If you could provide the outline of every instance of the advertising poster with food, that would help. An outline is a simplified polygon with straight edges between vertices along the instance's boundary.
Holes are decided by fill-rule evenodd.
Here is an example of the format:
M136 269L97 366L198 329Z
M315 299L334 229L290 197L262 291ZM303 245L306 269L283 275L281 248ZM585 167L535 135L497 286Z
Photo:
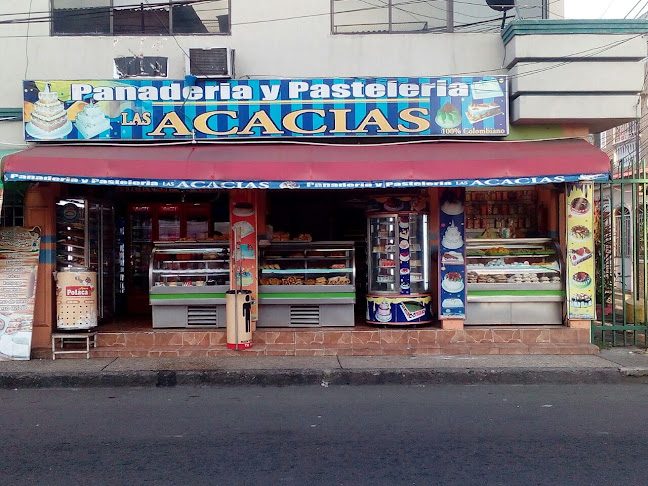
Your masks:
M230 280L232 289L239 290L248 290L252 292L251 320L258 321L258 281L257 277L258 257L257 216L253 197L246 193L233 192L230 199L231 245L231 276ZM233 247L237 243L241 243L239 248ZM240 235L240 241L235 237Z
M102 140L209 139L348 136L420 136L441 135L454 137L507 136L509 131L507 76L485 76L481 77L305 79L275 79L197 80L190 85L183 80L24 80L24 127L26 140Z
M567 214L567 270L566 274L568 315L569 319L595 319L595 313L594 248L593 213L593 183L567 183Z
M40 245L40 228L8 227L0 227L0 360L26 360L30 358L36 287Z
M377 324L394 324L408 325L431 322L432 316L430 311L431 301L431 296L389 296L367 295L367 306L366 321Z
M439 319L465 319L466 300L465 277L466 270L465 259L464 203L465 199L465 190L461 188L447 188L442 191L440 197L439 238L440 238L438 263L439 267Z

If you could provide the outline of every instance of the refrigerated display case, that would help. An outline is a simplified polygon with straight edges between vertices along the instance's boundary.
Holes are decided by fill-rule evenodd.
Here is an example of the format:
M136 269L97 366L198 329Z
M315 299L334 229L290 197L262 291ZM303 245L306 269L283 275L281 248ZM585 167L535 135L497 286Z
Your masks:
M85 269L97 273L98 317L103 320L111 318L115 314L116 280L117 263L115 249L115 229L114 208L110 202L83 198L70 198L58 200L57 205L57 233L56 237L57 259L57 271L74 270L80 271Z
M466 243L466 258L467 304L465 325L520 324L563 324L563 305L565 297L564 267L559 246L554 240L547 238L526 238L522 239L468 239Z
M430 285L429 279L430 271L428 235L428 214L415 212L395 213L389 214L368 214L368 275L369 283L368 288L366 318L367 323L389 325L405 325L426 323L432 320Z
M208 241L200 242L165 242L159 241L154 244L149 270L149 300L152 307L153 328L200 327L226 327L225 301L226 292L229 288L230 265L229 242Z
M133 205L129 207L127 247L128 265L126 280L128 312L134 314L147 314L150 310L148 303L149 278L148 274L151 253L154 241L204 240L210 236L211 216L211 205L204 203L188 203L156 204L149 204Z
M292 242L276 242L260 249L259 282L259 327L284 326L300 327L311 326L354 326L355 285L355 251L353 242L326 241L322 242L290 241Z

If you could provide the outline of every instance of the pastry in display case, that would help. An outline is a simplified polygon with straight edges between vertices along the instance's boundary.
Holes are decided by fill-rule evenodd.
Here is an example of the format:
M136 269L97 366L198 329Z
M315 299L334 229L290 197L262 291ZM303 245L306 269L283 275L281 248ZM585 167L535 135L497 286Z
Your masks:
M562 324L565 291L561 253L556 242L548 238L527 238L523 239L467 239L466 250L467 313L465 324Z
M225 303L225 292L230 289L230 265L229 242L211 241L199 242L155 242L150 260L149 275L149 297L153 312L153 328L188 327L222 327L226 326Z
M311 242L304 238L300 241L276 241L260 249L259 276L259 317L258 326L303 326L354 326L355 282L355 251L353 242Z
M367 297L366 321L371 324L394 325L410 325L430 322L432 317L429 278L428 215L424 212L412 210L426 208L417 198L402 198L390 197L383 202L377 211L368 213L368 277L369 283ZM393 212L381 212L390 207Z

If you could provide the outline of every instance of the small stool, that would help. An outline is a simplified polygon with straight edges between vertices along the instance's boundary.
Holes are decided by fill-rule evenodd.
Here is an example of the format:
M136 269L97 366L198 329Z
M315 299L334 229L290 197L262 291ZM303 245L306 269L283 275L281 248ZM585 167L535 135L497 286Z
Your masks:
M97 331L88 331L86 332L62 332L52 333L52 359L55 360L57 354L86 354L86 358L90 359L90 353L91 343L93 348L97 347ZM65 350L64 347L66 342L71 343L86 343L85 349L69 349ZM57 350L56 345L56 339L60 340L60 349Z

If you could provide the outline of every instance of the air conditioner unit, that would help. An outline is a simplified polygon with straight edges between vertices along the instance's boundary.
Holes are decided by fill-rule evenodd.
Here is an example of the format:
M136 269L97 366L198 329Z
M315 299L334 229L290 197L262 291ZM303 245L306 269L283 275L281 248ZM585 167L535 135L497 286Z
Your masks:
M187 60L187 73L198 78L219 78L230 79L235 77L234 70L234 56L235 52L233 49L221 47L223 48L190 48Z

